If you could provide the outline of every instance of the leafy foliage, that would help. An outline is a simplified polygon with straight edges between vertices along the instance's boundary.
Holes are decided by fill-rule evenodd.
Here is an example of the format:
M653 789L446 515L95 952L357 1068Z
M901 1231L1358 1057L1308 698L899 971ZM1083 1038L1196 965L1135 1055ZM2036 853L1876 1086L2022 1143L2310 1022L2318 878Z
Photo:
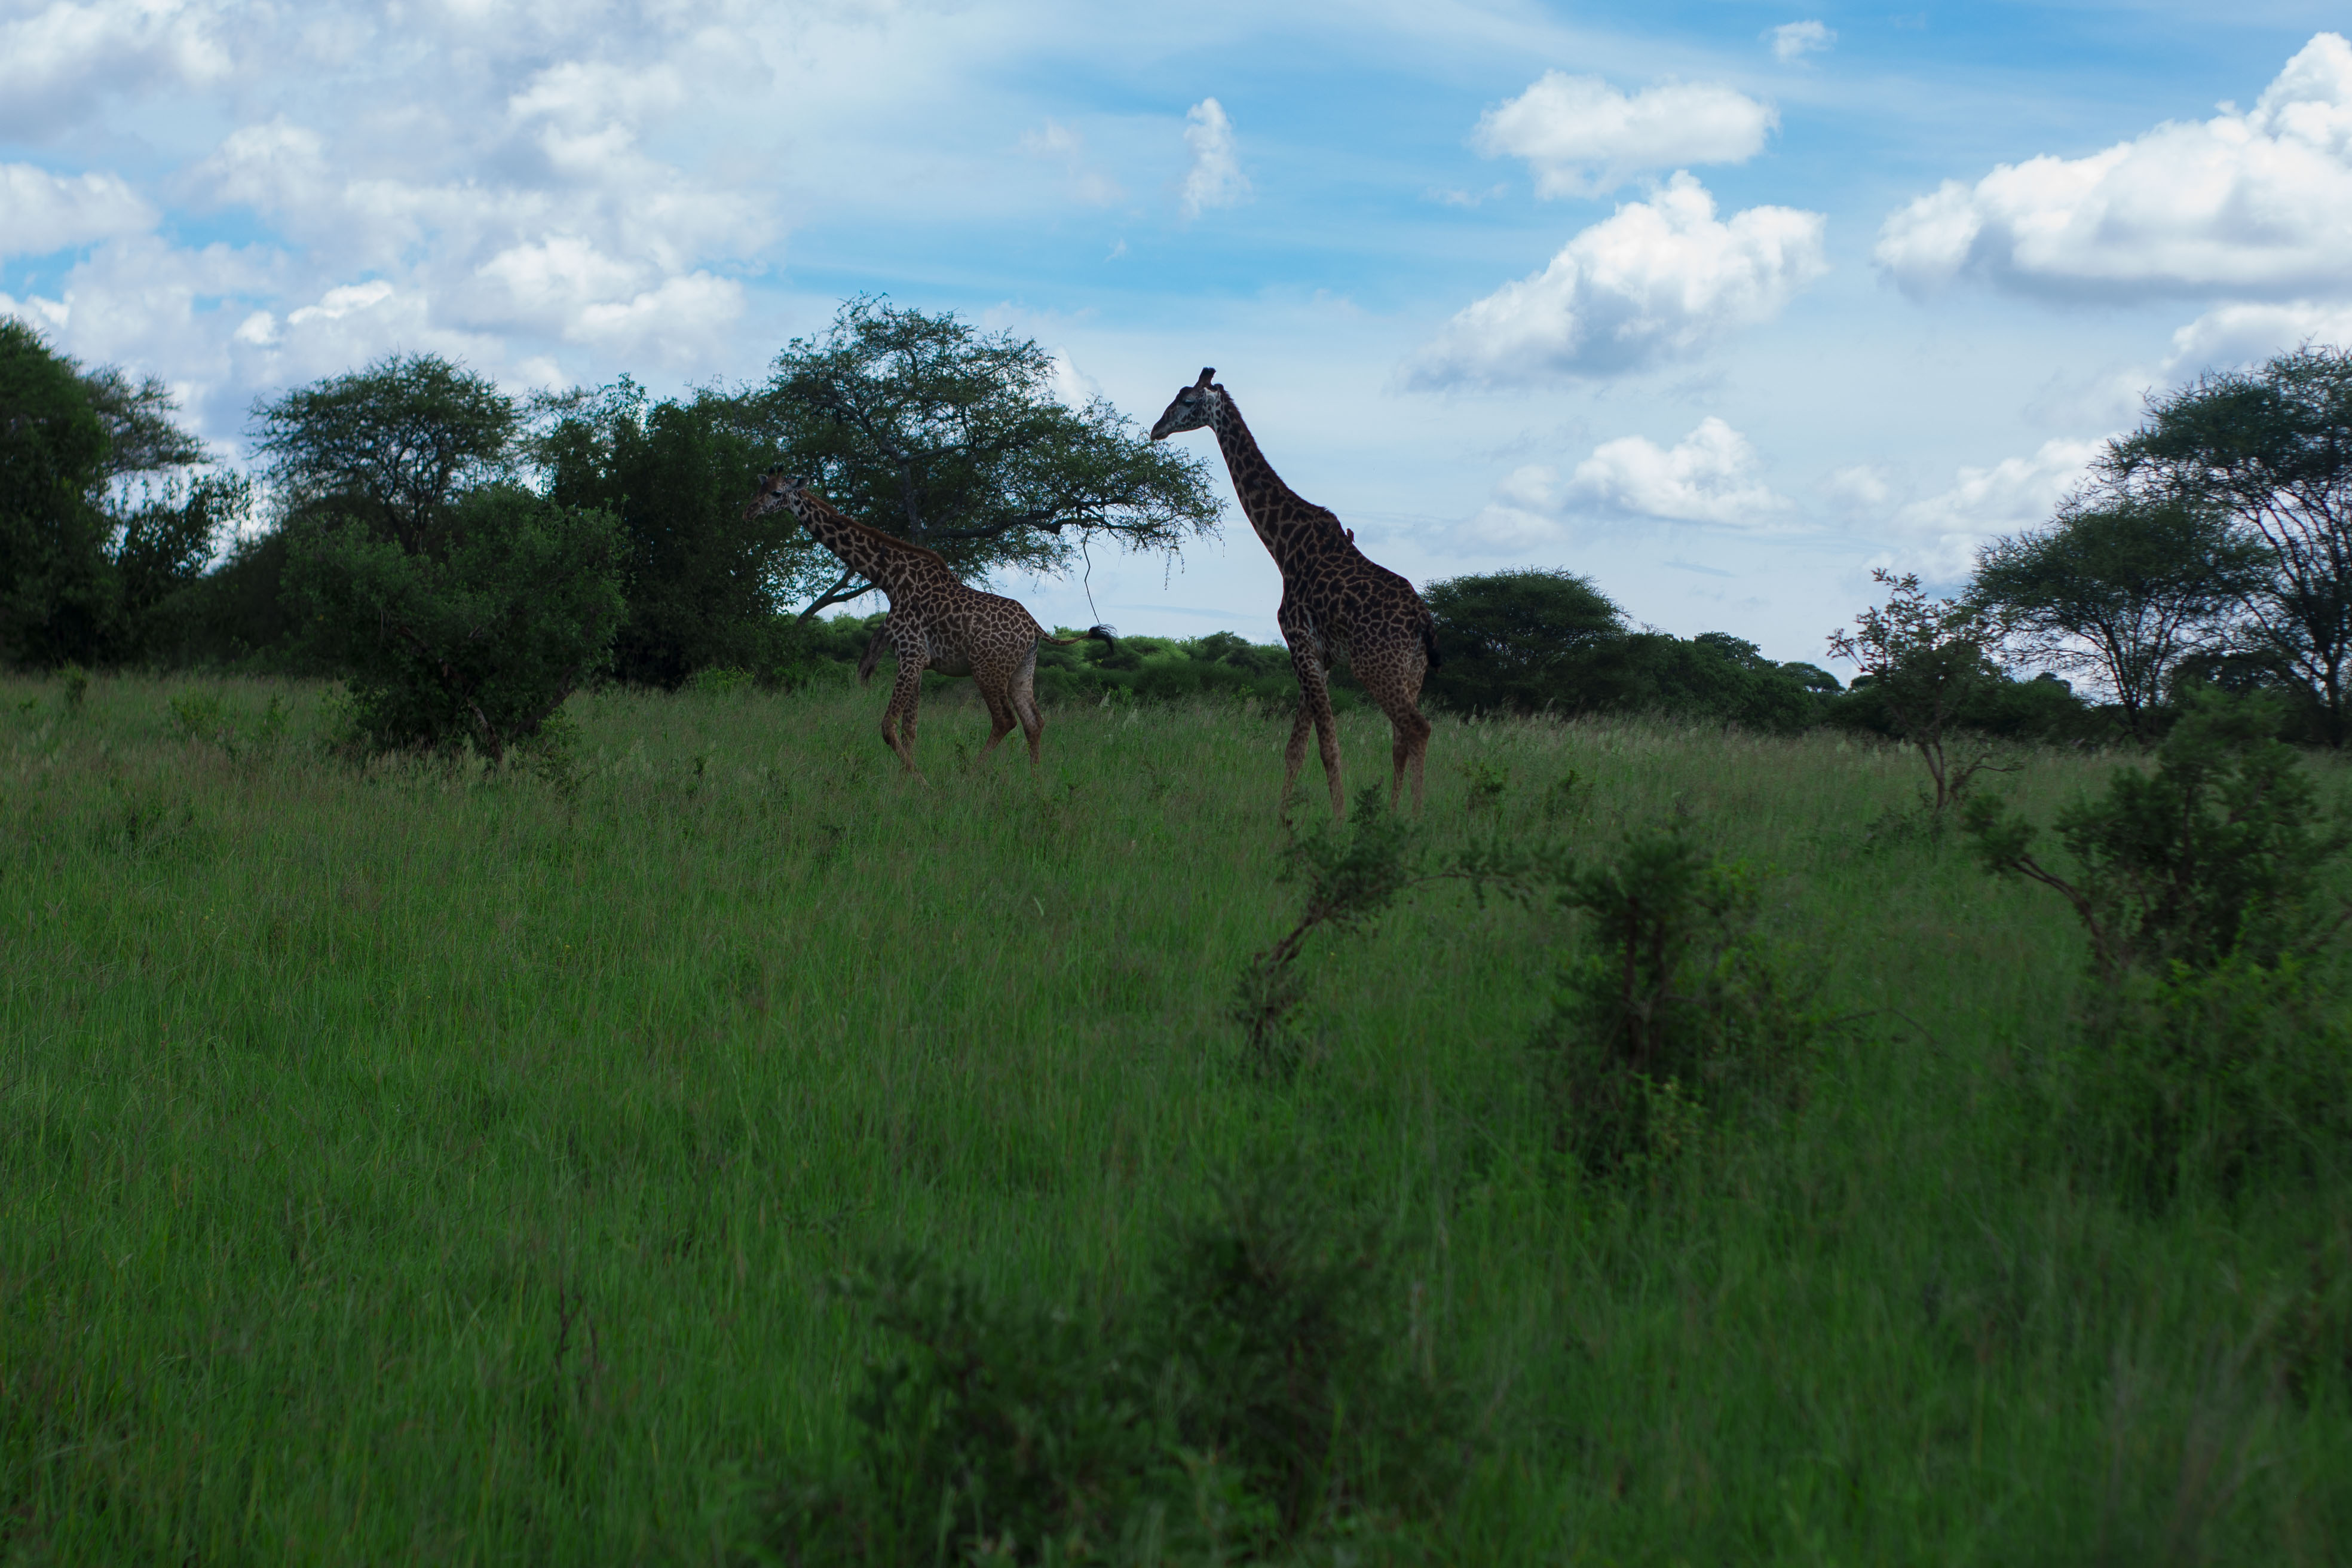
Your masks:
M1436 625L1442 662L1429 676L1424 690L1433 699L1457 708L1534 711L1558 700L1583 653L1624 633L1622 611L1586 577L1565 571L1530 568L1443 580L1431 584L1423 595Z
M745 521L742 500L770 457L765 437L748 421L740 401L707 391L684 401L653 400L625 377L611 387L547 401L530 447L552 499L564 505L602 510L618 518L624 535L626 614L615 639L612 674L623 680L673 689L698 670L731 667L773 677L790 661L791 651L781 617L807 547L783 512Z
M2031 851L2035 827L2009 815L2003 802L1987 797L1970 802L1964 820L1989 870L2039 881L2064 896L2084 925L2096 973L2111 982L2129 970L2160 973L2174 965L2208 972L2239 957L2270 967L2314 940L2312 902L2323 868L2352 838L2343 819L2326 820L2315 787L2293 749L2274 739L2275 715L2263 704L2207 692L2191 696L2187 712L2158 749L2154 772L2119 768L2104 795L2062 811L2054 826L2074 866L2068 876L2048 868Z
M961 577L1004 570L1056 574L1076 563L1083 542L1101 538L1129 549L1174 552L1185 540L1213 532L1221 509L1199 458L1142 439L1110 405L1097 397L1075 411L1054 396L1055 358L1034 342L1008 333L983 334L958 319L860 297L845 304L823 337L794 340L777 358L771 379L746 406L784 466L806 476L846 513L940 553ZM804 542L783 589L786 598L808 600L806 615L867 590L814 543Z
M2210 506L2121 489L2076 494L2046 527L1996 540L1979 551L1969 597L1990 607L2026 640L2032 659L2056 668L2095 670L2119 705L2126 729L2141 742L2154 740L2158 717L2184 661L2227 646L2230 613L2260 583L2261 552L2237 534L2225 515Z
M355 521L320 530L295 564L297 593L312 604L320 637L347 671L359 738L372 750L450 750L468 743L490 763L500 763L513 745L531 740L573 689L605 661L621 613L619 528L608 513L562 507L510 486L494 485L468 493L436 520L424 550L412 551Z
M2153 1203L2164 1203L2192 1184L2231 1194L2264 1177L2329 1177L2352 1150L2352 1047L2337 956L2327 950L2344 918L2320 907L2322 875L2352 838L2341 811L2329 815L2295 752L2273 738L2275 714L2267 704L2200 691L2158 751L2156 770L2117 769L2105 795L2061 812L2055 826L2074 865L2062 875L2032 853L2034 830L1989 797L1969 801L1966 819L1988 869L2043 883L2068 900L2090 937L2093 978L2075 1043L2049 1060L2036 1089L2073 1154Z
M2140 429L2110 444L2101 461L2102 473L2116 486L2197 508L2225 510L2262 554L2264 581L2242 597L2256 643L2279 667L2291 672L2316 716L2320 738L2339 748L2352 739L2352 350L2308 345L2254 369L2208 374L2190 385L2153 400Z
M1821 693L1836 691L1836 679L1811 665L1777 665L1743 639L1715 632L1686 640L1659 633L1628 631L1622 611L1584 577L1560 570L1526 569L1449 579L1431 584L1425 595L1436 625L1443 662L1430 673L1425 689L1433 700L1466 711L1595 713L1643 711L1779 731L1798 728L1818 717Z
M1360 1535L1430 1513L1445 1500L1463 1466L1464 1410L1429 1345L1399 1321L1405 1296L1374 1232L1340 1222L1300 1173L1281 1167L1228 1188L1219 1213L1177 1226L1150 1293L1127 1315L1096 1305L1002 1299L924 1258L900 1254L846 1287L887 1345L868 1361L850 1410L858 1430L857 1468L844 1477L785 1489L775 1510L774 1541L790 1562L898 1563L937 1561L1080 1563L1134 1560L1147 1538L1162 1549L1246 1559L1343 1530Z
M1957 756L1948 748L1969 700L2000 680L1991 657L2003 630L1984 606L1927 597L1916 575L1874 569L1874 580L1889 590L1886 605L1864 609L1851 634L1842 628L1829 638L1831 655L1855 663L1872 682L1874 697L1905 741L1918 751L1931 778L1930 811L1937 816L1962 795L1975 775L1992 763L1990 751L1967 747Z
M245 510L249 493L242 479L222 474L183 475L207 458L202 444L175 425L169 390L153 378L136 384L113 366L85 372L19 321L0 319L0 659L21 664L119 663L156 657L176 640L167 608L198 576L221 532Z
M1368 786L1358 794L1354 813L1347 825L1324 824L1284 850L1282 879L1305 883L1302 912L1288 931L1250 960L1238 982L1230 1015L1244 1028L1250 1060L1261 1071L1283 1075L1297 1067L1301 1049L1291 1019L1301 999L1301 983L1294 968L1309 936L1322 928L1344 934L1363 930L1409 888L1424 879L1419 861L1420 836L1411 821L1386 813L1379 786Z
M2035 1087L2068 1161L2102 1175L2152 1207L2195 1190L2227 1198L2281 1186L2333 1186L2342 1181L2352 1155L2352 1016L2339 964L2320 954L2295 953L2266 965L2240 952L2206 969L2178 962L2163 972L2135 972L2088 997L2078 1040L2054 1057Z
M1562 1104L1562 1138L1589 1173L1604 1176L1672 1157L1714 1117L1738 1107L1789 1102L1798 1092L1823 1023L1811 1000L1812 985L1761 933L1759 884L1745 868L1725 863L1675 829L1641 833L1627 842L1614 861L1570 872L1562 881L1561 902L1589 917L1580 952L1565 963L1552 1016L1538 1037L1538 1053Z
M463 492L509 477L520 427L519 409L490 380L437 355L392 355L359 370L294 390L255 407L254 450L265 458L279 507L289 519L357 523L371 538L389 541L412 552L424 552Z

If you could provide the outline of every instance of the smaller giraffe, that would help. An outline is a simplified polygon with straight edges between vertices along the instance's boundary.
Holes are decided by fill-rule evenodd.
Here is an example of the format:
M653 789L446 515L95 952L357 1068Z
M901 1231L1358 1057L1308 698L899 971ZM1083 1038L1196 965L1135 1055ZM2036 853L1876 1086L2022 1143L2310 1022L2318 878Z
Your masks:
M1421 806L1425 754L1433 727L1417 707L1424 675L1439 662L1433 617L1409 581L1367 559L1333 513L1299 497L1275 472L1213 369L1204 369L1194 384L1181 388L1150 433L1153 441L1204 426L1214 432L1243 510L1280 571L1285 587L1276 621L1291 651L1301 699L1286 753L1285 810L1302 767L1310 724L1318 739L1335 818L1345 816L1340 758L1328 682L1334 649L1347 652L1353 672L1392 723L1392 806L1410 775L1415 810Z
M1113 627L1096 626L1078 637L1048 637L1023 605L1008 598L977 590L961 582L938 554L847 517L809 489L804 478L765 472L744 513L747 520L786 507L822 545L886 595L891 609L857 667L861 683L870 679L887 642L899 660L892 695L882 720L882 737L908 772L922 779L913 755L922 674L928 668L947 676L971 675L990 712L992 731L982 754L987 756L1017 723L1024 731L1033 769L1040 759L1043 718L1033 689L1038 643L1073 644L1092 638L1115 647Z

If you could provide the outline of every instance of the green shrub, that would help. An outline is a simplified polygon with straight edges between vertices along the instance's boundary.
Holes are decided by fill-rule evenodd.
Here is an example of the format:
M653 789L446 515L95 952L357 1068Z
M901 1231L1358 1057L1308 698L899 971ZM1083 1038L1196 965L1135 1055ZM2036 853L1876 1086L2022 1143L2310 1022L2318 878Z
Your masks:
M490 485L463 497L417 550L352 522L321 530L293 563L322 643L334 648L348 674L352 714L359 740L371 751L449 751L469 745L493 764L531 737L573 689L604 666L620 614L617 527L607 513L565 509L512 486Z
M771 1542L787 1563L1093 1562L1133 1560L1145 1548L1245 1560L1328 1536L1387 1533L1443 1510L1464 1470L1465 1413L1428 1331L1412 1321L1412 1295L1373 1231L1339 1222L1300 1173L1279 1168L1229 1189L1217 1213L1177 1227L1150 1290L1124 1315L1100 1305L993 1297L971 1279L917 1257L894 1258L847 1288L885 1343L866 1363L850 1409L857 1437L854 1463L830 1479L787 1486L778 1497Z
M2055 826L2072 864L2053 869L2031 850L2036 829L1989 797L1970 802L1965 818L1988 870L2039 881L2068 900L2089 937L2090 977L2072 1040L2049 1057L2030 1086L2072 1159L2157 1205L2195 1187L2226 1196L2276 1181L2316 1181L2338 1173L2352 1145L2352 1040L2336 942L2346 913L2322 898L2324 874L2348 843L2341 813L2326 811L2298 754L2273 737L2277 715L2268 704L2208 690L2191 694L2150 770L2118 768L2104 795L2062 810Z
M1320 824L1306 837L1295 839L1283 850L1281 880L1305 884L1302 912L1288 931L1251 958L1239 978L1228 1016L1244 1028L1247 1061L1254 1070L1271 1076L1286 1077L1301 1064L1302 1047L1292 1017L1303 996L1296 965L1310 934L1322 928L1344 934L1364 929L1402 892L1424 879L1420 868L1421 835L1412 822L1387 813L1380 785L1360 790L1350 821L1345 824Z
M2050 1059L2037 1090L2069 1164L2105 1176L2124 1192L2156 1208L2191 1190L2227 1200L2251 1191L2334 1183L2343 1176L2352 1147L2352 1033L2341 977L2298 955L2268 966L2237 953L2207 969L2176 963L2162 973L2133 973L2091 993L2076 1041Z
M2242 952L2254 963L2269 965L2289 952L2306 951L2337 928L2315 901L2324 869L2352 840L2352 824L2321 807L2316 786L2294 750L2275 739L2276 713L2263 702L2207 690L2189 696L2182 717L2158 748L2155 771L2118 768L2103 797L2081 801L2059 814L2054 826L2074 866L2064 874L2044 866L2031 851L2036 827L2009 816L2005 803L1989 796L1970 802L1963 819L1989 871L2036 880L2065 896L2085 926L2096 974L2110 982L2133 970L2159 973L2173 964L2211 970Z
M1433 582L1426 593L1444 661L1430 673L1423 695L1433 703L1464 712L1646 712L1695 721L1737 723L1753 730L1785 732L1815 721L1824 695L1838 690L1836 678L1809 664L1774 664L1752 644L1726 633L1709 632L1689 639L1626 628L1623 612L1584 577L1562 570L1521 569Z
M1745 868L1720 860L1675 829L1635 836L1613 862L1567 876L1561 901L1587 915L1580 951L1564 964L1552 1016L1537 1037L1538 1056L1561 1110L1561 1140L1590 1174L1604 1176L1671 1158L1712 1121L1740 1110L1795 1102L1823 1024L1811 977L1762 934L1759 881Z

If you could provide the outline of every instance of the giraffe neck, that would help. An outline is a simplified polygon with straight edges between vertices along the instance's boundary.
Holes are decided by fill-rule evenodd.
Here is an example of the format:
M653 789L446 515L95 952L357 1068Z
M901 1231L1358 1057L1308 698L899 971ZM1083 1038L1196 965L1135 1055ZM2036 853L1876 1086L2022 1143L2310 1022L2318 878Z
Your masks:
M792 510L814 539L852 570L891 596L908 584L913 575L917 549L849 518L824 502L803 492L789 498Z
M1327 510L1304 500L1285 483L1268 462L1231 398L1220 386L1209 418L1245 515L1279 567L1286 569L1312 542L1330 542L1324 535L1338 536L1339 525Z

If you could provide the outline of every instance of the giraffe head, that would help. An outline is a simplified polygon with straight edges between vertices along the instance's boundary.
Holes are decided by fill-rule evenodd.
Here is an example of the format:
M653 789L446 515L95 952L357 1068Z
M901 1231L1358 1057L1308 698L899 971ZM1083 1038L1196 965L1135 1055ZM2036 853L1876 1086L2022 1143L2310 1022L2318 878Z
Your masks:
M804 477L784 474L780 468L763 471L754 495L745 508L742 516L748 521L790 505L806 488L808 482Z
M1202 427L1210 424L1215 405L1223 396L1223 389L1215 384L1213 368L1203 368L1196 384L1181 389L1151 429L1150 438L1156 442L1171 435Z

